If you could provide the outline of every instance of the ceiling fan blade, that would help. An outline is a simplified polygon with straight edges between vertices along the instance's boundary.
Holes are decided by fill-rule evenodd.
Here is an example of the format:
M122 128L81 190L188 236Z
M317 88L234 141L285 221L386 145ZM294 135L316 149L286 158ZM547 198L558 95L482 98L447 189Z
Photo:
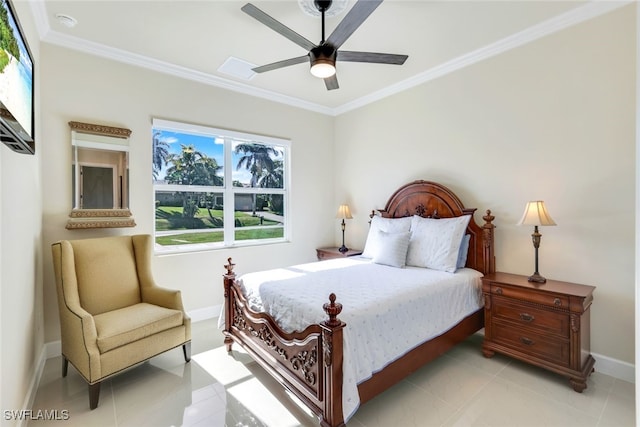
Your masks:
M335 75L325 78L324 80L327 90L331 90L338 89L339 87L336 74L333 74Z
M382 0L359 0L351 9L344 18L338 25L325 42L337 49L343 44L368 17L382 2Z
M270 28L280 34L302 47L308 51L315 47L316 45L307 39L273 18L255 6L250 3L247 3L240 9L244 12Z
M377 63L384 64L389 64L402 65L408 57L407 55L391 54L383 53L365 52L343 51L338 51L336 61L351 62Z
M252 71L257 73L261 73L289 66L298 64L309 61L309 55L304 55L306 56L297 57L284 60L265 65L253 68Z

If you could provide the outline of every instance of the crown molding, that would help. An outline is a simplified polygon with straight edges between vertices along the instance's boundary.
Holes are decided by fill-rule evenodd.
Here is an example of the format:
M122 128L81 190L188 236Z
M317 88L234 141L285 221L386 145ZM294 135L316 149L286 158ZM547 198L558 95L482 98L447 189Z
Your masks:
M41 41L112 60L205 84L331 116L337 116L425 83L546 36L610 12L624 6L634 3L634 0L614 1L603 1L595 0L535 25L483 47L455 58L395 84L334 108L328 107L245 84L145 56L67 35L51 30L47 17L45 2L41 0L31 0L30 4Z
M51 30L47 16L46 8L44 0L30 0L29 2L34 19L36 27L40 40L43 40L47 33L49 33Z

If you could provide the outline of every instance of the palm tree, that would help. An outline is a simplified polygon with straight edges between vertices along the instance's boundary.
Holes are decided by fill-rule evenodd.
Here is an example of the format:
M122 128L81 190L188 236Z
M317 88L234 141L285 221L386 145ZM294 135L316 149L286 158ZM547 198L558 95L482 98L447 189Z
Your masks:
M152 171L154 180L157 180L159 173L163 166L167 164L167 161L170 155L169 150L169 144L161 138L161 132L156 131L153 136L153 144L152 161L153 169Z
M250 186L253 188L257 186L262 175L270 172L274 170L274 160L271 156L277 156L281 154L278 150L271 146L253 143L240 143L235 148L236 153L243 153L237 164L236 169L240 169L243 165L251 174ZM252 214L256 216L256 195L252 194Z
M264 170L262 175L259 179L258 184L261 188L283 188L284 176L284 166L282 160L273 160L273 169L269 170Z
M204 154L196 150L193 145L181 145L181 150L180 154L170 154L166 163L171 165L166 172L166 180L169 184L192 185L205 185L209 186L218 185L222 185L223 179L216 175L221 168L214 158L210 158ZM183 203L183 217L193 219L198 211L199 197L186 192L181 192Z
M262 188L278 188L280 189L284 187L284 165L282 160L274 160L273 165L273 170L265 171L259 180L259 186ZM268 198L271 211L274 213L283 214L283 194L270 194Z
M194 146L181 144L181 150L180 154L170 154L166 162L171 165L166 172L166 179L168 184L195 185L205 185L210 186L217 185L221 185L223 181L222 177L216 175L221 168L214 158L210 158L206 155L196 150Z

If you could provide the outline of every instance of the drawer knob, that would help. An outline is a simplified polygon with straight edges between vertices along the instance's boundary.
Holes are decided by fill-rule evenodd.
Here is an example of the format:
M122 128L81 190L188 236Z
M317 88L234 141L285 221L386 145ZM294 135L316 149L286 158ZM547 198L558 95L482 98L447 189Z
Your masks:
M530 346L534 344L534 341L528 338L524 337L520 337L520 341L524 344L528 346Z
M555 298L554 301L554 305L559 306L563 305L562 304L561 300L559 299L561 298Z
M529 322L531 322L536 319L535 318L534 316L527 313L520 313L520 317L522 321Z
M503 294L503 292L502 288L498 287L497 287L495 291L496 294L501 295Z

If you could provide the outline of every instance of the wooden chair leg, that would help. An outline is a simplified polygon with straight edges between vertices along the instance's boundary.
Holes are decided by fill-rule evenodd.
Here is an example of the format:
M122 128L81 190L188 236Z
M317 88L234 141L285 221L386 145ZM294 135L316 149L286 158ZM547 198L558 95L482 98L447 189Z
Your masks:
M92 410L96 408L97 408L99 399L101 382L96 383L88 385L89 391L89 397L90 409Z
M66 377L68 372L68 360L63 354L62 356L62 377Z
M185 362L189 362L191 358L191 343L190 341L184 344L183 345L183 351Z

